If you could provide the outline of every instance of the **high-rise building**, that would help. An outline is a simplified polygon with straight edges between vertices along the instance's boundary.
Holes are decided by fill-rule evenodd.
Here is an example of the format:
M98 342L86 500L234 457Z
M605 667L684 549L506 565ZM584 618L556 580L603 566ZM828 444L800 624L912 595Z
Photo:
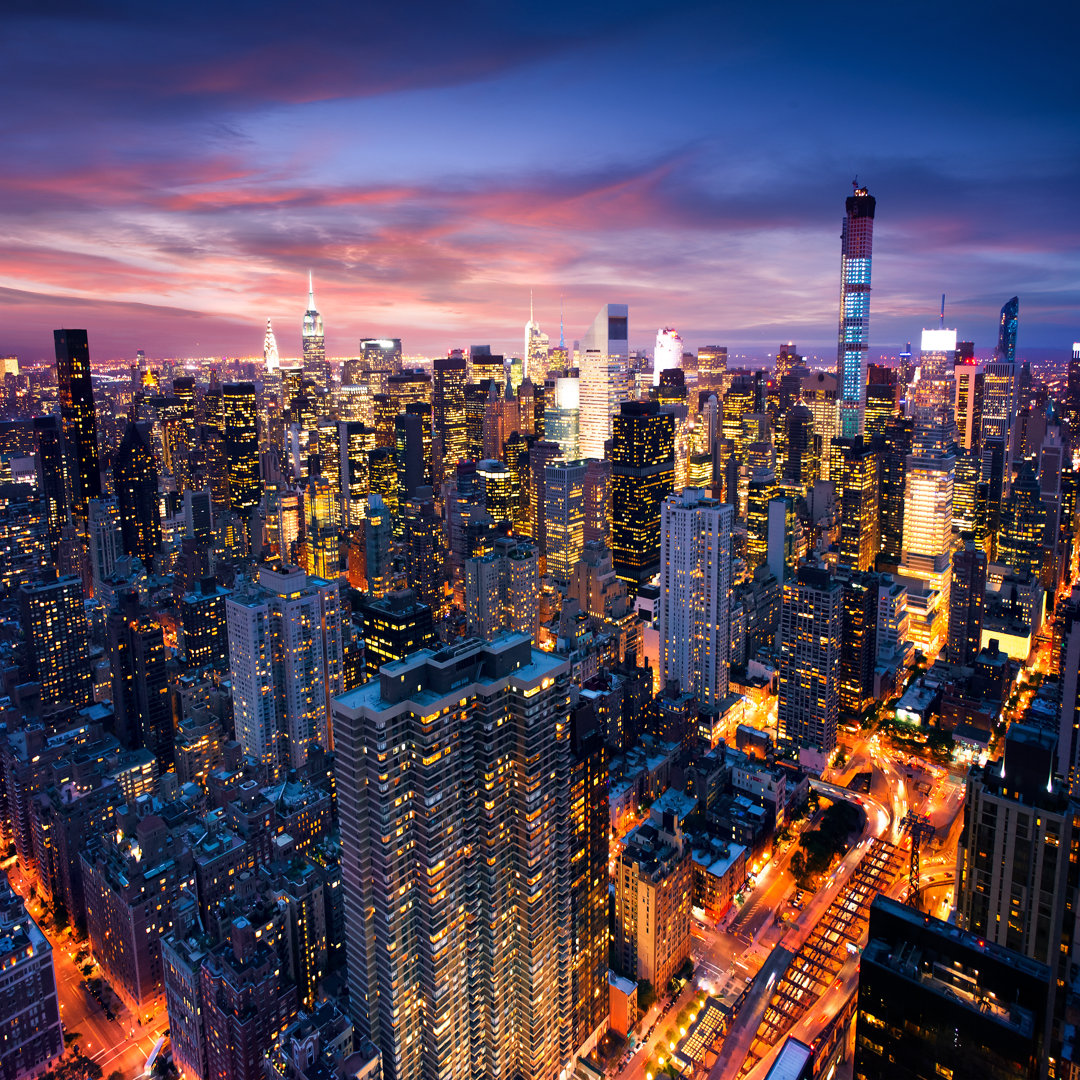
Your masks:
M197 587L184 595L180 603L183 647L189 665L193 668L208 666L218 670L229 670L228 634L225 602L231 591L219 585L214 578L204 578L197 583Z
M955 383L954 415L957 426L959 447L966 451L978 450L981 433L984 374L982 365L970 364L959 364L952 370Z
M898 414L900 408L901 392L898 369L880 364L870 364L868 368L867 397L865 411L865 437L868 441L883 433L887 420Z
M222 431L224 438L224 451L227 468L228 500L230 508L245 517L259 503L262 492L259 468L258 410L254 383L226 383L222 388Z
M581 380L575 377L558 377L555 381L554 395L544 411L544 427L546 440L559 445L561 456L568 460L578 460L581 456L580 424L581 420Z
M429 606L436 617L445 613L445 572L444 565L445 543L442 517L437 511L429 488L421 487L415 496L407 500L403 508L402 517L406 580L420 602Z
M813 416L813 431L818 441L820 460L820 474L822 479L835 481L830 472L833 455L831 447L838 434L839 415L837 378L825 372L815 371L802 376L799 401L810 409Z
M864 188L855 187L853 194L846 199L846 212L842 232L840 310L837 376L839 399L839 434L845 437L862 435L866 390L873 226L877 200Z
M158 476L147 424L139 424L129 421L113 462L114 485L118 505L123 546L126 553L140 559L149 572L152 568L154 559L161 546L162 537L158 493Z
M573 966L571 991L574 1013L573 1046L585 1048L593 1036L606 1028L609 1011L608 968L608 832L610 827L608 761L604 731L596 710L590 702L582 701L571 711L570 836L572 945Z
M671 327L658 329L655 344L653 364L653 387L660 386L662 372L681 369L683 358L683 342L677 331Z
M573 569L584 547L585 490L586 461L579 460L566 462L556 461L545 467L545 526L547 549L546 571L562 584L569 583Z
M568 709L569 662L534 649L524 635L503 635L488 643L470 639L437 652L423 651L383 669L377 679L337 698L334 705L351 1009L357 1031L380 1047L385 1080L503 1076L549 1080L573 1062L573 1038L570 837L571 751Z
M432 400L434 432L439 450L443 473L439 479L440 484L445 483L459 462L466 458L465 390L467 382L467 362L464 355L460 352L444 357L436 357L433 362Z
M1037 578L1041 576L1046 528L1046 508L1037 476L1033 465L1025 462L1012 486L1010 495L1002 513L1002 524L997 540L995 561L1006 564L1021 575L1030 574Z
M72 495L72 508L81 516L85 515L87 501L102 494L90 360L86 330L61 329L54 331L61 422L65 444Z
M973 665L981 649L981 628L984 609L987 568L986 552L969 541L963 549L954 553L950 599L947 656L949 662L967 666Z
M875 667L877 660L877 626L879 595L879 580L875 575L856 571L847 574L843 582L843 619L842 623L839 704L841 712L852 718L858 718L867 704L873 700Z
M533 299L530 293L530 315L524 331L524 345L523 356L524 360L523 377L542 384L546 376L548 355L549 337L541 329L534 316Z
M274 778L285 769L303 767L314 745L330 750L332 735L329 725L329 700L342 686L342 613L338 582L307 577L299 568L277 564L260 566L257 584L238 591L226 599L226 610L236 738L245 753Z
M880 894L870 908L869 939L861 957L853 1070L855 1080L898 1080L926 1076L950 1077L954 1080L981 1080L990 1076L1034 1080L1046 1076L1048 1049L1045 1038L1047 995L1051 978L1048 968L992 943L985 935L966 932Z
M883 431L879 496L880 508L881 551L890 561L898 563L902 555L907 462L913 446L914 422L911 418L898 416L887 420Z
M581 343L580 374L580 455L584 458L603 458L605 451L605 442L612 436L612 423L620 405L629 395L628 358L628 306L621 304L608 304L601 309Z
M3 1059L2 1070L5 1080L26 1080L41 1075L64 1054L65 1046L51 944L25 909L22 898L11 889L6 878L0 875L0 968L3 972L4 993L0 1000L0 1043Z
M36 458L38 487L47 503L49 541L54 550L58 543L61 530L67 522L69 503L70 479L62 429L56 416L34 417L33 426L36 439Z
M138 592L132 590L120 593L118 608L107 616L107 635L115 729L121 745L129 749L148 748L155 756L163 773L173 766L174 755L173 723L169 691L163 630L161 624L147 612L140 609Z
M953 376L956 354L957 330L941 327L922 330L918 369L918 376L910 395L909 411L919 422L943 421L951 411L954 397Z
M1013 458L1013 439L1019 381L1019 365L1005 361L994 361L984 365L983 397L979 444L981 459L980 482L988 485L988 532L995 535L999 530L1003 502L1007 500L1010 488L1011 466Z
M420 650L433 647L436 642L432 609L418 600L411 588L388 591L382 598L364 603L361 610L365 648L364 657L366 670L369 676L376 675L384 665L404 660Z
M781 607L778 726L781 737L801 748L811 749L828 759L836 748L840 681L840 667L843 621L843 585L823 567L804 564L799 566L793 580L784 581Z
M733 507L705 497L702 490L688 489L669 497L662 503L659 628L661 645L661 677L664 685L676 680L681 690L693 694L703 708L716 707L728 692L730 636L731 534L734 521Z
M996 355L1000 360L1011 363L1016 363L1016 343L1018 324L1018 316L1019 302L1018 297L1014 296L1005 303L1001 309L999 321L999 332L996 350Z
M313 288L313 275L309 270L309 290L308 307L304 314L302 322L302 355L304 372L318 382L323 378L326 361L324 328L321 313L316 309ZM324 381L321 385L326 386Z
M626 582L633 596L660 570L660 524L662 502L673 490L675 461L674 444L674 417L669 413L662 413L656 402L627 402L613 421L611 503L612 530L611 547L616 573Z
M1074 342L1067 369L1066 396L1064 407L1064 417L1069 436L1070 445L1076 446L1080 439L1080 342Z
M840 475L835 478L840 506L841 525L839 564L860 571L873 570L880 547L879 456L875 449L858 438L853 440L837 440L840 452L838 464Z
M276 372L280 367L280 360L276 337L272 328L271 320L268 318L264 337L263 354L264 363L267 373Z
M93 696L93 682L89 657L89 641L82 583L78 577L62 577L54 581L23 587L19 594L20 608L28 676L40 683L42 700L45 704L69 704L81 707L90 703Z
M951 424L927 422L919 426L906 466L902 553L900 573L908 587L911 637L917 646L931 662L945 643L948 629L951 571L953 492L955 454Z
M1075 914L1080 886L1080 808L1068 794L1067 785L1054 778L1055 733L1014 721L1008 728L1002 758L969 771L964 802L964 827L958 847L956 871L956 920L959 927L1048 967L1052 974L1050 1011L1054 1019L1054 1042L1061 1042L1065 1001L1063 987L1067 986L1076 930Z
M768 551L768 509L770 501L777 497L779 491L776 481L775 468L759 468L751 473L748 485L747 514L747 542L746 561L751 570L766 562Z
M698 386L700 390L710 390L721 393L727 373L728 352L727 347L715 346L704 346L698 349L697 360Z
M95 596L100 592L102 582L113 574L117 561L125 554L119 506L115 498L99 498L88 501L88 527L90 568Z

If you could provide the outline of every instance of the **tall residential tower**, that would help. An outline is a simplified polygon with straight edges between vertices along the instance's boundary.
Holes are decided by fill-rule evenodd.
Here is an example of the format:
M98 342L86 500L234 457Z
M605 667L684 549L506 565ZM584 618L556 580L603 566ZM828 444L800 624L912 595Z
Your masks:
M872 244L876 200L867 190L856 186L853 195L846 199L846 212L842 232L842 258L837 376L839 396L840 436L852 437L862 433L867 368L868 336L870 305Z

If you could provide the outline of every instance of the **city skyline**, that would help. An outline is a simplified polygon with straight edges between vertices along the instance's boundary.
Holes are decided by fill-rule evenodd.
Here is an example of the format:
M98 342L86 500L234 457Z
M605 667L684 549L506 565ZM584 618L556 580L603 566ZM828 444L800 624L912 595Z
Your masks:
M403 336L407 352L436 354L477 340L516 354L533 291L538 322L554 341L561 299L568 341L580 338L602 303L631 306L631 348L649 348L658 327L675 326L689 348L716 342L764 349L789 340L826 357L837 327L837 194L857 176L879 200L869 358L897 348L935 320L941 292L948 294L946 320L980 348L992 348L1001 300L1018 293L1023 308L1018 350L1068 349L1078 318L1075 121L1077 76L1067 54L1068 26L1048 37L1020 20L1009 20L1009 80L980 76L998 57L1002 22L961 5L893 26L885 13L858 12L860 29L876 48L874 69L852 90L842 61L851 13L837 6L822 18L793 7L760 14L641 3L619 13L548 5L538 12L422 9L410 18L313 12L297 28L290 8L216 13L213 41L197 3L178 16L99 5L90 16L37 8L12 18L13 61L1 77L23 108L7 122L11 166L1 182L0 298L9 323L0 349L44 359L51 328L85 325L102 361L147 349L151 356L256 355L269 317L284 356L299 355L304 275L313 269L329 355L349 356L360 337ZM91 52L76 84L58 82L28 60L36 36L59 65ZM971 62L962 77L950 55Z

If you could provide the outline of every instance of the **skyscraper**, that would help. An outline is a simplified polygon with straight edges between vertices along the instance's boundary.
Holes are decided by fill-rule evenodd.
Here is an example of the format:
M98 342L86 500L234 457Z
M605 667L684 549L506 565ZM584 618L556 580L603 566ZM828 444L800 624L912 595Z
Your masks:
M1011 363L1016 362L1016 343L1018 324L1018 314L1019 302L1018 297L1014 296L1005 303L1000 312L998 340L996 350L996 356L1001 360Z
M901 394L898 370L881 364L869 364L868 369L867 398L865 413L865 438L869 440L882 433L888 419L896 415L899 410Z
M679 334L674 328L669 327L657 330L654 353L653 366L653 387L660 386L662 372L682 369L683 360L683 342Z
M968 451L978 448L981 431L984 373L981 365L973 364L959 364L952 370L955 383L954 414L958 432L958 444L961 449Z
M586 461L579 460L567 462L556 461L545 467L545 526L547 549L546 571L561 583L569 583L574 566L581 554L584 544L585 493Z
M890 561L898 563L902 555L907 461L912 449L914 433L914 422L911 418L896 416L886 421L883 432L879 495L880 511L881 551Z
M1002 504L1009 495L1013 450L1013 432L1016 416L1019 375L1018 365L1012 362L995 360L984 365L982 410L979 443L981 458L980 482L987 484L988 516L987 528L990 533L996 534L1000 526Z
M230 508L245 516L259 503L262 492L259 467L258 416L255 387L252 382L225 383L222 389L222 416L221 427L224 437L224 452L227 469L228 499Z
M601 309L581 343L580 455L584 458L603 458L604 444L611 436L613 418L628 394L628 306L623 304L608 304Z
M264 338L263 355L265 368L268 373L277 371L280 367L280 359L276 339L270 319L268 319Z
M458 462L466 457L465 388L467 381L467 362L463 353L456 352L444 357L435 357L433 364L433 376L432 395L434 432L442 464L442 474L439 478L440 486L452 474Z
M258 584L236 592L226 600L226 608L236 736L246 754L260 764L269 776L275 777L285 769L303 767L314 744L330 750L329 699L342 685L342 645L341 602L338 583L307 577L301 569L278 564L259 567Z
M90 360L86 330L79 329L61 329L54 331L61 422L68 461L68 471L71 483L73 508L80 517L85 517L88 500L102 494Z
M325 364L325 340L322 316L316 309L313 288L313 276L309 270L309 292L308 307L303 317L302 328L302 346L303 366L306 373L315 378L319 377Z
M358 1031L380 1047L386 1080L515 1076L525 1080L552 1080L572 1059L570 812L571 753L568 708L569 662L536 650L525 635L502 635L489 643L473 639L386 666L375 680L334 700L351 1008Z
M981 647L981 629L985 600L987 560L985 551L970 542L953 555L953 566L950 599L947 656L952 664L973 665Z
M879 478L879 458L877 452L860 438L852 440L839 440L840 455L838 460L840 476L833 478L840 493L841 530L839 563L860 572L872 570L880 548Z
M626 582L633 597L660 568L660 526L662 502L673 489L675 460L674 449L674 417L669 413L661 413L657 402L626 402L613 422L611 501L612 532L611 547L616 573Z
M89 704L93 695L93 683L89 658L89 643L82 582L76 577L62 577L54 581L21 588L19 595L20 609L29 677L40 682L42 701L47 704L72 704L79 707Z
M163 773L171 768L174 760L173 722L170 704L163 631L160 623L148 613L140 610L138 592L133 590L120 594L118 608L108 615L107 624L113 707L117 735L122 745L131 749L144 747L154 752Z
M843 585L823 567L805 564L799 566L794 579L784 582L781 614L778 719L779 735L799 747L815 751L824 759L828 759L836 748L839 705L840 669L843 614Z
M857 572L848 574L843 584L843 619L841 641L840 686L840 710L851 718L859 717L865 705L873 700L875 667L877 658L877 636L876 632L879 596L879 580L875 575Z
M734 521L733 507L705 497L702 490L688 489L666 498L662 506L659 628L661 644L661 681L677 681L682 691L692 693L704 709L717 706L728 693L730 633L731 533Z
M872 243L876 200L867 190L856 186L853 195L846 198L846 214L842 230L840 310L837 375L839 398L839 434L847 438L862 434L866 384L870 303Z
M152 570L154 558L161 546L161 527L158 497L158 477L147 424L129 421L113 462L114 483L119 511L122 539L125 552L140 559L148 571Z

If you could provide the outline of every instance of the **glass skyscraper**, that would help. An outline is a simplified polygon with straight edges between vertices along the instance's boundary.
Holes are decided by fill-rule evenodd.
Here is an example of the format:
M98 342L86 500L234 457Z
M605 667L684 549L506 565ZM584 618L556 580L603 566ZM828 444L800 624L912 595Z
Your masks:
M865 188L856 187L853 195L846 199L846 212L842 232L842 261L837 376L838 388L839 434L844 437L852 437L862 433L866 386L871 279L872 238L876 201Z

